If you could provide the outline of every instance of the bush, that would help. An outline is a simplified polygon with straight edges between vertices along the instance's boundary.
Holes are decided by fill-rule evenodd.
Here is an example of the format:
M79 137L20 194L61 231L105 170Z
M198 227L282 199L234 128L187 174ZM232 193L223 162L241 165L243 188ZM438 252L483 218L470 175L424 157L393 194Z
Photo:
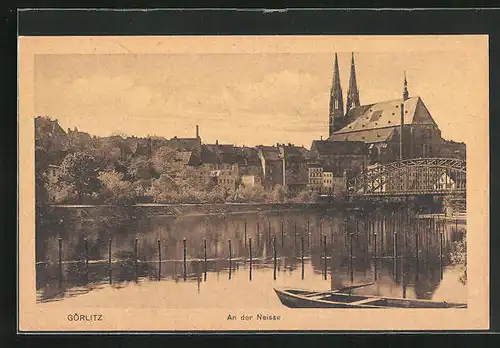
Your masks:
M234 195L234 202L244 202L261 203L265 201L267 197L267 193L261 185L249 186L245 186L241 185L236 191Z
M273 203L281 203L285 202L285 199L288 194L288 189L285 187L281 185L276 185L270 194L270 201Z
M458 265L462 266L463 273L459 278L464 286L467 282L467 248L466 235L464 234L463 238L455 243L453 252L450 254L452 264Z
M291 201L295 203L310 203L315 202L318 200L318 196L317 192L308 190L303 190L298 193L296 197L291 198Z

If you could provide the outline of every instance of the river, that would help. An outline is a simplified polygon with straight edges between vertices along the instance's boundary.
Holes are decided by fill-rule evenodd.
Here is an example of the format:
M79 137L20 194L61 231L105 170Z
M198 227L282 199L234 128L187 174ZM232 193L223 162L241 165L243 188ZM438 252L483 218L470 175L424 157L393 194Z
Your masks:
M125 307L202 308L252 308L273 308L282 306L273 291L273 287L286 286L318 290L334 289L354 283L375 282L373 286L355 290L363 294L457 302L466 302L466 286L460 281L461 265L451 265L450 257L456 243L466 232L466 221L442 218L392 206L373 211L350 209L327 205L295 206L263 205L214 208L145 206L116 207L102 206L74 207L38 207L36 235L36 282L38 303L63 301L78 305Z

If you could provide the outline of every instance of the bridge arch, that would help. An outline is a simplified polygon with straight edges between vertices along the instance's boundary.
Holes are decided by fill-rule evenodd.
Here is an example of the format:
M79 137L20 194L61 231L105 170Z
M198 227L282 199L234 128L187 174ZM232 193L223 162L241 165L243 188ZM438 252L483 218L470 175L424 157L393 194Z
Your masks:
M374 196L386 195L390 196L411 195L440 195L452 193L460 193L465 192L466 184L466 164L465 160L450 158L418 158L392 162L384 165L378 164L370 167L347 182L347 187L349 195L354 196Z

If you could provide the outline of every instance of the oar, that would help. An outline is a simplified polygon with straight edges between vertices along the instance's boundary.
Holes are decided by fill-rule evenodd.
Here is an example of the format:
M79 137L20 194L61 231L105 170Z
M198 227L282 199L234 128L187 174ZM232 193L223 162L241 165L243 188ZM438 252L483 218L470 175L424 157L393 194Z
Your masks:
M303 295L306 297L310 297L322 295L326 294L339 293L347 291L351 291L351 290L363 287L369 286L374 284L376 284L372 282L372 283L361 284L359 285L354 285L345 287L335 290L331 290L329 291L312 293L307 295Z

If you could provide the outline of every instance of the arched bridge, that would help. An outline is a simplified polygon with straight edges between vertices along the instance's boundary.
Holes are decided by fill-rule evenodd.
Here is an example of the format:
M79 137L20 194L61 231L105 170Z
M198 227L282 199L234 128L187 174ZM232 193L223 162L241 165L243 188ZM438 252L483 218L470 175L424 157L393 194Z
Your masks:
M444 195L452 193L465 193L466 185L466 164L465 160L450 158L416 158L393 162L383 165L378 164L370 166L364 171L356 176L347 181L347 188L350 196L399 196L422 195Z

